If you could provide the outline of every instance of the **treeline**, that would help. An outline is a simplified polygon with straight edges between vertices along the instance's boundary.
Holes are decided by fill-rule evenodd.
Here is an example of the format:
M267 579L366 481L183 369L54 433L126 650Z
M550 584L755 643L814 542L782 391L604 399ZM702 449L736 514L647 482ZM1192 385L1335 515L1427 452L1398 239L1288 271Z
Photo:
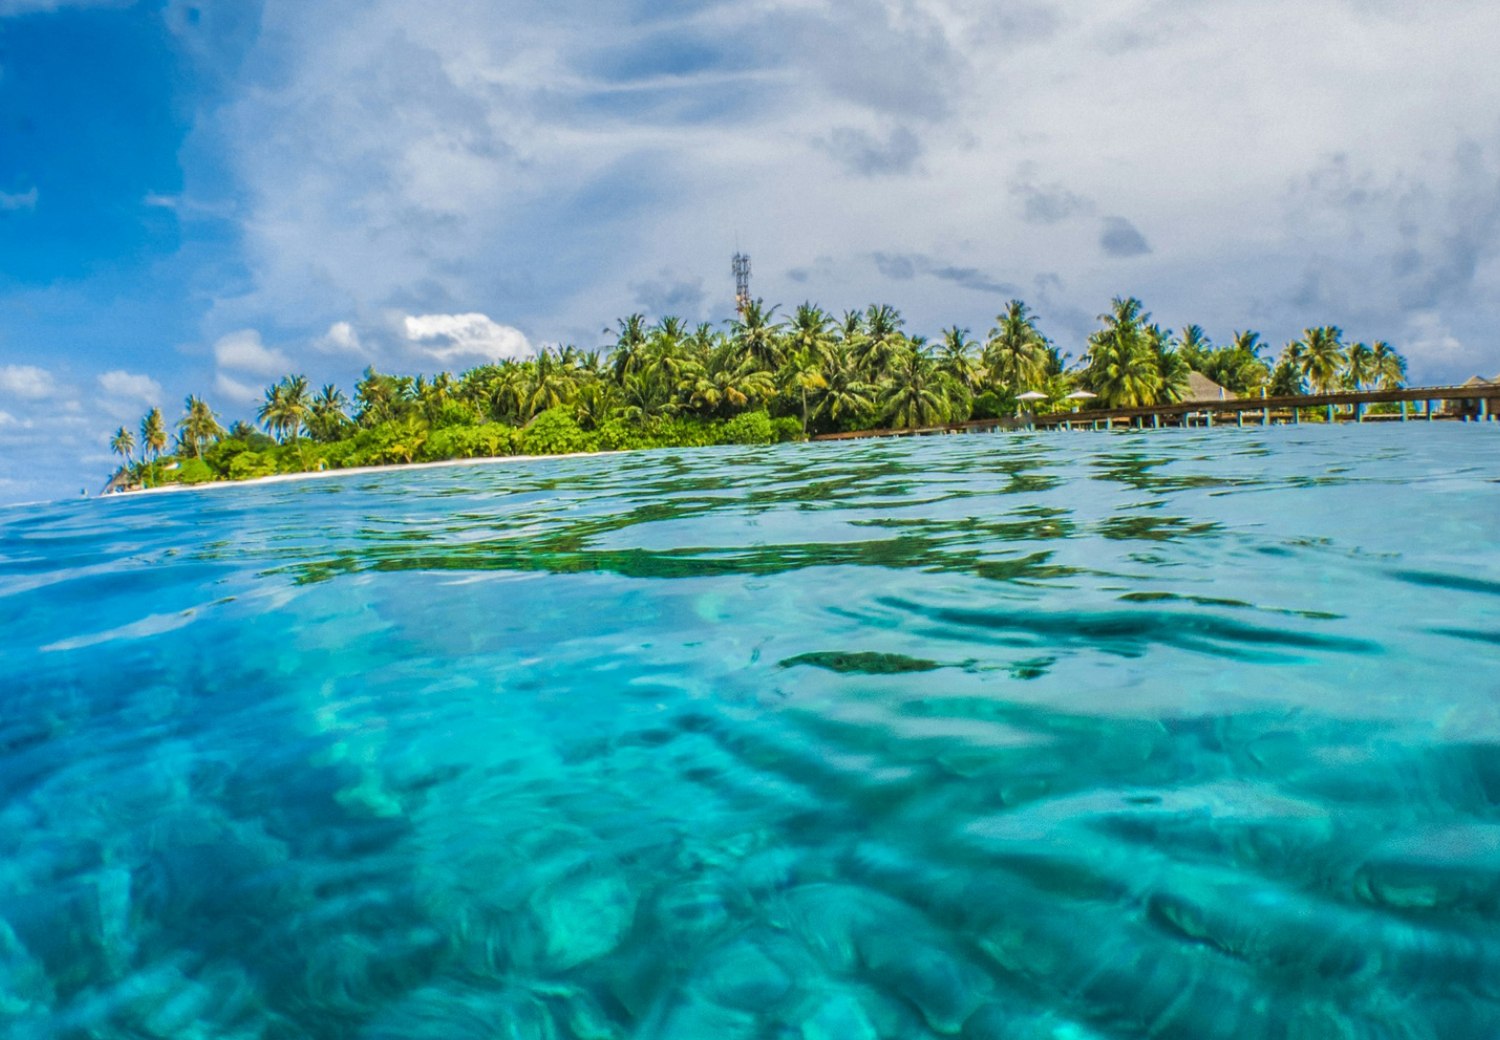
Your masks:
M1215 345L1197 324L1174 334L1153 323L1137 298L1117 298L1075 366L1042 332L1026 303L1011 300L982 341L954 325L933 340L908 333L899 311L882 304L836 316L808 302L783 319L756 299L725 330L668 316L651 325L641 314L620 319L612 348L587 353L570 346L544 350L532 359L482 365L457 375L399 376L367 369L350 399L334 384L313 392L305 376L289 375L269 387L256 416L260 429L240 420L226 429L204 399L190 395L175 428L175 447L160 409L153 407L140 424L140 439L122 426L112 440L125 483L200 482L333 468L513 454L552 454L645 447L767 443L826 432L926 425L1014 414L1021 394L1044 395L1028 403L1038 412L1078 406L1084 390L1086 407L1134 407L1182 401L1194 370L1237 394L1287 394L1402 385L1406 361L1386 343L1346 345L1336 326L1312 327L1271 361L1257 332L1235 332L1229 344Z

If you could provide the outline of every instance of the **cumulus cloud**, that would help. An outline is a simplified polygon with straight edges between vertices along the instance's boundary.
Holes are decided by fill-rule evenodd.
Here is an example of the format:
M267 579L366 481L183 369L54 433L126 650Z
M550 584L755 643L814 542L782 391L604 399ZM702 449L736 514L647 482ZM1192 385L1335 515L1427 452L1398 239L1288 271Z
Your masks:
M504 359L521 359L532 355L535 351L526 336L516 328L498 324L482 313L434 314L404 317L402 324L410 350L419 356L444 365L493 362Z
M238 405L254 404L262 400L263 392L257 387L244 382L222 372L218 372L215 381L215 390L222 397Z
M325 334L313 341L313 348L321 353L361 358L369 356L369 352L363 343L358 333L348 321L339 321L331 325Z
M255 89L232 91L190 156L227 141L220 159L246 191L244 239L252 289L220 304L230 328L300 315L316 330L352 313L495 314L552 336L592 329L703 278L703 312L727 316L733 289L724 268L736 230L760 264L751 290L771 301L815 290L834 309L870 299L868 257L900 241L902 256L944 257L924 269L887 264L898 304L914 328L987 322L991 295L1050 270L1065 276L1042 303L1076 345L1113 294L1133 291L1166 323L1202 322L1218 337L1249 326L1278 341L1324 320L1395 341L1410 309L1438 312L1454 337L1500 362L1500 348L1481 334L1500 321L1500 237L1490 215L1500 195L1500 79L1489 74L1500 6L1476 4L1215 5L1211 17L1192 5L1151 0L1009 0L983 5L949 0L806 2L683 0L658 7L531 0L503 9L474 4L416 5L394 0L267 6L276 31L261 33L242 68ZM1197 60L1166 61L1159 39ZM833 250L827 270L801 261ZM1413 339L1430 345L1436 379L1441 340ZM1348 183L1328 164L1343 155ZM416 344L453 350L461 340Z
M50 372L39 367L28 365L9 365L0 367L0 394L24 400L42 400L53 396L57 389L57 384Z
M1099 241L1102 249L1107 256L1121 258L1141 256L1151 252L1151 248L1144 236L1130 221L1118 216L1105 217Z
M221 368L256 376L273 377L288 374L293 364L285 354L265 346L258 331L246 329L230 333L217 340L213 349L214 359Z
M150 405L159 403L162 398L162 387L155 379L143 374L134 374L121 370L113 370L102 374L98 378L98 385L104 394L127 401Z

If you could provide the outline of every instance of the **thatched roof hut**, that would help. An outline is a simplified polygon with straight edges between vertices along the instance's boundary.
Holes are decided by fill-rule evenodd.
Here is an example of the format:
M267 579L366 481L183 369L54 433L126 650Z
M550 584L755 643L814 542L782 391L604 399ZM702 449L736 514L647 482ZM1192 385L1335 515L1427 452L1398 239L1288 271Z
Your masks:
M1197 371L1190 371L1188 377L1188 389L1182 400L1188 403L1238 399L1238 395L1228 390Z

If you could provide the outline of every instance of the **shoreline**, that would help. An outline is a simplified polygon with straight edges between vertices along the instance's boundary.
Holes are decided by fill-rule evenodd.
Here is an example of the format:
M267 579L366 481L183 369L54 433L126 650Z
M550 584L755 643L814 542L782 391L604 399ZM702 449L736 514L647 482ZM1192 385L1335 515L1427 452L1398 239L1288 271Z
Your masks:
M144 495L177 493L224 487L241 487L292 482L325 478L427 469L523 462L535 462L577 458L589 458L629 454L632 449L538 455L485 456L424 462L398 463L307 471L303 472L270 475L237 480L216 480L193 484L176 483L130 491L123 491L97 496L96 500L116 500Z

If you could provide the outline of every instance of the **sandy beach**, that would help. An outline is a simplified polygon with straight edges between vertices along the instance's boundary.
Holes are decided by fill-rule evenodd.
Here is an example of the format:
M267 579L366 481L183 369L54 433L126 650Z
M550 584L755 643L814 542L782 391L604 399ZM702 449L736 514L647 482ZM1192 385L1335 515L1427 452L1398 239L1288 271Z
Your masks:
M220 480L194 484L171 484L132 491L125 491L99 496L104 499L118 499L145 495L175 493L208 489L285 483L324 478L415 470L544 461L574 458L590 458L608 455L628 454L630 451L596 451L559 454L491 456L434 461L340 468L275 475L238 480Z

